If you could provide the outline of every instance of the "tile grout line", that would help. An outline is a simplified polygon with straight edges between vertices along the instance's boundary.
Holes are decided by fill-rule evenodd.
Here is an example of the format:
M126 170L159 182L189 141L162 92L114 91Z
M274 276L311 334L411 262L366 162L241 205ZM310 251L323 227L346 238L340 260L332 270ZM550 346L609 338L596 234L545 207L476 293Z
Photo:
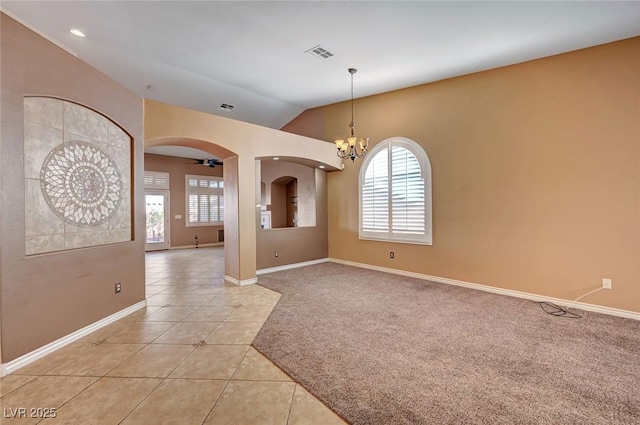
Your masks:
M0 400L4 398L34 380L40 376L38 375L15 375L18 376L25 377L29 377L33 378L15 388L7 393L1 396ZM3 377L2 379L6 378L7 377ZM1 379L0 381L0 386L1 384Z
M98 377L95 381L82 390L59 406L56 407L56 412L60 412L59 411L62 407L66 405L90 388L99 382L103 377ZM38 424L42 422L47 419L46 418L42 418L41 420L36 423ZM45 375L40 375L43 376Z
M217 404L226 390L231 381L229 378L224 386L224 387L214 402L212 406L202 422L202 425L204 425L205 424L212 413Z
M236 367L234 371L229 379L231 381L236 374L242 363L245 359L249 351L250 351L251 346L249 343L248 347L249 347Z
M118 422L118 425L122 424L146 399L166 380L164 379L160 379L160 381L153 389L136 404L122 420ZM154 379L152 378L144 378L147 379Z
M290 417L291 419L291 414L293 407L294 400L295 398L295 394L298 388L298 384L294 381L292 381L294 384L294 390L291 397L291 403L290 401L289 411L287 417L287 425L289 425Z

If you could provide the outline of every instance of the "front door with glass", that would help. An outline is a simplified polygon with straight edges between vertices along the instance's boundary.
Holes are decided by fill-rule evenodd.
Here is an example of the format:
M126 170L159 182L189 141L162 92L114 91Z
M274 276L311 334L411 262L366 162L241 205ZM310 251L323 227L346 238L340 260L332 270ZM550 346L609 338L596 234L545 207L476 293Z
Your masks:
M169 192L165 190L145 190L146 220L146 242L145 247L146 251L169 249L170 245L169 236L170 236L169 221Z

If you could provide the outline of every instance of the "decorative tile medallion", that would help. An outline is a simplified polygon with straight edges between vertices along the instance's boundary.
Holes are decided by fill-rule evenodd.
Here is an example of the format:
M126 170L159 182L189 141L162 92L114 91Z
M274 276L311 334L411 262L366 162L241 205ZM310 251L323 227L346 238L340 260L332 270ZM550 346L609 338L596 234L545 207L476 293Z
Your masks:
M115 162L108 153L92 143L81 141L70 141L57 146L47 155L42 166L40 178L41 187L45 200L53 212L68 224L84 227L94 227L106 222L117 210L122 198L122 177Z
M24 173L25 255L35 255L133 241L132 191L132 153L133 139L125 130L108 117L95 110L67 100L41 96L26 96L24 100Z

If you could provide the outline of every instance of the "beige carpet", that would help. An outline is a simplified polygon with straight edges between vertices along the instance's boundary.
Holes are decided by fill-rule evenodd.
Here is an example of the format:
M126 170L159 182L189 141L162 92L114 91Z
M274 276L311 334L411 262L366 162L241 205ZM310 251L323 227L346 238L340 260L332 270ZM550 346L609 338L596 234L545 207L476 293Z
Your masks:
M587 312L582 319L568 319L546 315L535 302L329 263L260 276L260 284L283 295L252 345L350 423L366 425L419 424L603 424L640 424L640 322Z

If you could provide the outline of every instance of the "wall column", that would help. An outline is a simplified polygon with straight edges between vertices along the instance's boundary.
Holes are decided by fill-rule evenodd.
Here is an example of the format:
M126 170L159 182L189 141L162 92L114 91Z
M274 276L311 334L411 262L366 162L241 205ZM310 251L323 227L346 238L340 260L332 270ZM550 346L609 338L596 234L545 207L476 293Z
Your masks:
M256 176L255 159L248 155L225 158L224 164L225 204L225 281L239 285L247 285L257 282L256 273L256 213L255 209L256 183Z

